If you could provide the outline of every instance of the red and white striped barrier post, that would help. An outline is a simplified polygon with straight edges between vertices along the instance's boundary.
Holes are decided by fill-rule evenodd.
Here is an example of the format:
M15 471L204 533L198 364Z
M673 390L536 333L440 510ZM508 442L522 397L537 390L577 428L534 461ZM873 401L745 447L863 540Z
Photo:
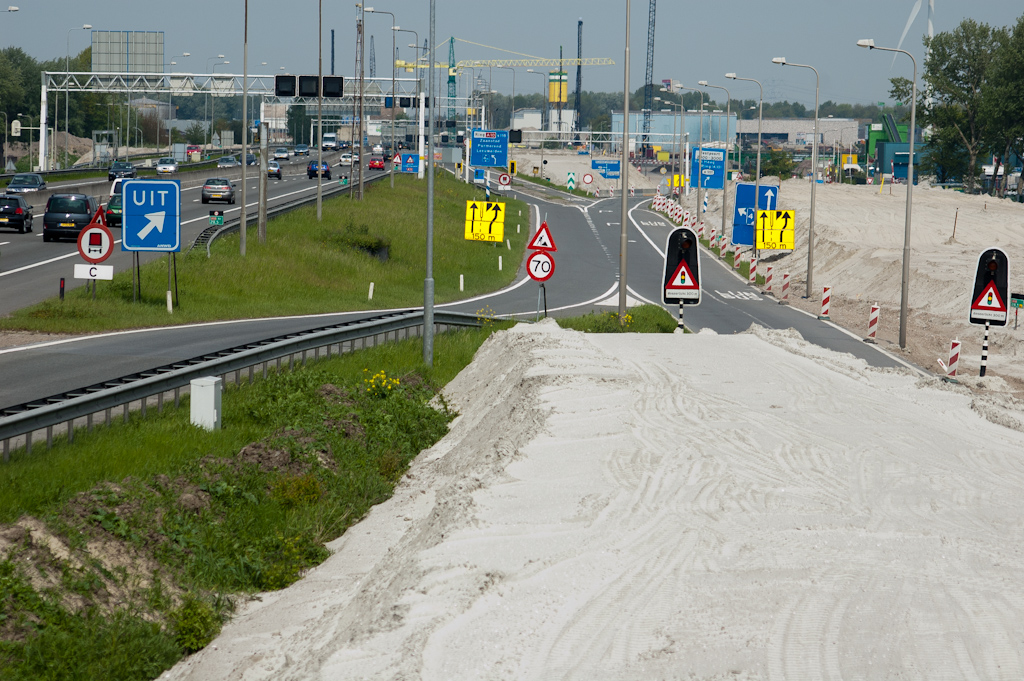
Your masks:
M757 258L752 255L751 254L748 272L749 278L749 283L756 286L757 280L756 276L757 268Z
M705 225L703 221L701 221L698 225L698 237L702 239L705 235Z
M717 231L716 227L711 227L710 232L709 243L709 247L713 248L717 247Z
M631 198L635 196L635 190L633 186L631 185L629 190L630 192L630 196Z
M876 344L876 335L878 324L880 308L877 303L871 306L869 315L868 330L868 335L864 340L868 343Z
M949 356L949 360L948 364L944 363L940 358L938 361L945 373L943 380L947 382L957 383L956 375L960 352L961 343L958 338L951 342Z
M720 256L723 260L727 258L727 254L729 250L730 245L727 236L723 234L721 238Z
M773 272L773 267L768 265L766 269L765 282L766 290L768 294L773 294L772 288Z
M817 318L824 320L830 320L830 316L829 316L832 293L832 287L827 286L823 288L823 293L821 301L821 313Z
M782 290L779 302L781 304L788 304L788 299L790 283L790 273L783 273L782 278Z
M685 211L684 214L684 226L692 226L691 222L690 221L690 216L691 218L689 211Z
M739 247L734 244L734 249L733 253L734 261L733 265L735 270L740 270L741 260L742 262L742 257L740 252Z

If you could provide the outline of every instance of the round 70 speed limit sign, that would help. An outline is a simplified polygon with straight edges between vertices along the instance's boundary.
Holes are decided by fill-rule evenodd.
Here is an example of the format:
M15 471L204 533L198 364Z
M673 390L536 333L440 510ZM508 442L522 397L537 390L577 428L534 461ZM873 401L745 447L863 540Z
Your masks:
M531 254L527 261L527 270L530 277L536 281L541 282L547 281L553 275L555 268L555 261L547 251L538 251Z

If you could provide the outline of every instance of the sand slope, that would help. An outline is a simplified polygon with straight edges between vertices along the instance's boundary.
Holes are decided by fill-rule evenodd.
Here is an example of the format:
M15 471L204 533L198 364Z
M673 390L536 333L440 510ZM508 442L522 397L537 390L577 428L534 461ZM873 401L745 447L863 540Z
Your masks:
M1016 679L1024 677L1024 561L1020 540L1024 531L1024 440L1019 409L1008 399L976 397L965 388L867 368L863 363L809 345L789 333L758 331L740 335L583 335L543 322L496 334L446 391L462 413L447 437L419 457L396 494L334 544L335 555L301 582L246 608L210 647L165 675L177 679L773 679Z

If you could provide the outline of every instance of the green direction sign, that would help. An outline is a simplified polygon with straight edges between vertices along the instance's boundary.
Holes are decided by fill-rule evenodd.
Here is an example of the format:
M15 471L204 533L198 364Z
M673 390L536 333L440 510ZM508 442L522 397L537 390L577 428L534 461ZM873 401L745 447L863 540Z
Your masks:
M1010 300L1011 308L1020 309L1024 309L1024 293L1011 293L1011 298Z
M224 216L223 211L217 210L213 210L209 212L209 222L210 226L224 226Z

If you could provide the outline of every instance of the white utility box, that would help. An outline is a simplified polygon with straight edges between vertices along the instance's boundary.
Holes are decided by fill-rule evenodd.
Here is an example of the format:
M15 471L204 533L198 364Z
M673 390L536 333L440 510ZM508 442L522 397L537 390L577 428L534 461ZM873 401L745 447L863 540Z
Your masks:
M222 379L218 377L203 377L194 379L190 383L191 396L190 403L190 419L192 424L208 430L221 430Z

